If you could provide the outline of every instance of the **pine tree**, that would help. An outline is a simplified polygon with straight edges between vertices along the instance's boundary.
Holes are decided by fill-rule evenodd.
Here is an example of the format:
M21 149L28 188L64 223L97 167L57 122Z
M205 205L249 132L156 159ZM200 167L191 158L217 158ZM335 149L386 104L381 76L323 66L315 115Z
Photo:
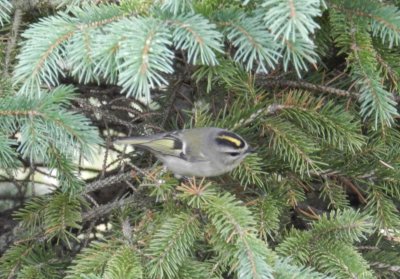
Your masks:
M223 0L105 1L69 0L38 1L0 0L1 53L0 107L0 220L0 278L296 278L400 278L400 136L397 111L400 73L400 1L356 0L261 0L227 1ZM115 136L142 135L177 129L209 126L222 127L241 134L257 150L232 172L217 178L177 180L148 153L112 144ZM47 193L38 193L45 186Z

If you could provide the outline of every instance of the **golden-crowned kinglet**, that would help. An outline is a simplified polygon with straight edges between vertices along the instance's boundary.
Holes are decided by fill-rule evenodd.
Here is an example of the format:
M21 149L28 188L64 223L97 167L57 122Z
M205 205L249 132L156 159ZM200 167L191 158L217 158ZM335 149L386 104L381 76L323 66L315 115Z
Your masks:
M192 176L205 177L217 176L230 171L237 166L249 153L254 151L246 142L243 138L236 134L220 128L207 127L205 128L197 128L157 134L148 136L122 138L115 141L118 144L130 144L150 151L170 170L178 177L183 176L190 177Z

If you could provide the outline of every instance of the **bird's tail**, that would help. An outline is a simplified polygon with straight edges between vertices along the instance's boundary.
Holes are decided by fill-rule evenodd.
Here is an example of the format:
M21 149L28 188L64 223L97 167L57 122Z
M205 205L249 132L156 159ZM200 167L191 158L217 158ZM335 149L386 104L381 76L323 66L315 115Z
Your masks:
M145 144L158 138L153 135L149 136L130 137L119 138L115 140L114 139L114 144L128 144L137 145L141 145Z

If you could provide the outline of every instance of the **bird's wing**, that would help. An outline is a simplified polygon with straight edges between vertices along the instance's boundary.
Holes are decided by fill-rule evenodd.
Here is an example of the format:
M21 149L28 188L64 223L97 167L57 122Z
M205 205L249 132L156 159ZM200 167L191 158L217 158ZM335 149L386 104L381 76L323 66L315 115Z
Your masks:
M122 138L115 141L115 143L120 144L131 144L138 147L148 150L156 154L172 156L179 157L186 160L191 162L200 161L207 161L207 157L199 150L199 146L196 141L200 140L196 138L191 139L195 142L190 147L186 145L183 136L180 132L171 132L173 133L168 133L149 136L135 137Z
M115 143L120 144L131 144L138 147L148 150L156 154L159 154L179 157L181 156L183 144L181 139L177 137L172 134L159 134L157 135L146 136L138 137L132 137L122 138L115 141Z
M178 157L182 157L183 155L183 149L182 151L183 144L181 139L172 136L167 134L163 137L143 144L142 146L146 147L155 152L164 155L166 155Z
M182 145L182 149L183 153L179 156L190 162L200 162L209 161L209 158L203 153L201 149L203 138L197 134L195 135L191 135L190 138L190 144L188 145L185 143L188 142L188 136L190 132L191 131L187 131L184 133L174 133L170 135L172 136L181 139Z

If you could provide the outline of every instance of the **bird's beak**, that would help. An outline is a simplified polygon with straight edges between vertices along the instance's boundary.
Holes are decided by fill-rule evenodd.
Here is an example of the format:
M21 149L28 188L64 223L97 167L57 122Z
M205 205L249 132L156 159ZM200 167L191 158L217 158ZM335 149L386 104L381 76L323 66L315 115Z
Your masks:
M249 147L246 151L246 153L255 153L257 149L255 148Z

